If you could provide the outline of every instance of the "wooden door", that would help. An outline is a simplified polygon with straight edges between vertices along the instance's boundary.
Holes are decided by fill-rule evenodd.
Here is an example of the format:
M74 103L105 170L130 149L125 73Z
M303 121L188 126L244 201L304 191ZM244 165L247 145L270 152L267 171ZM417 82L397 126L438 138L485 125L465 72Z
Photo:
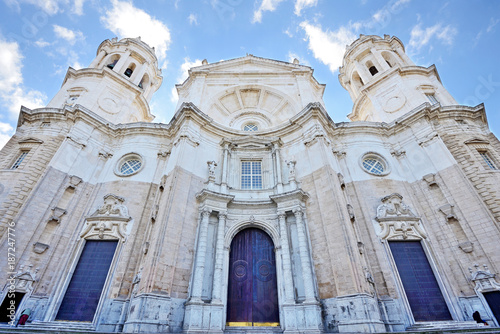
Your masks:
M279 326L279 320L276 271L274 245L270 237L260 229L250 228L240 232L232 239L229 268L227 319L228 326Z

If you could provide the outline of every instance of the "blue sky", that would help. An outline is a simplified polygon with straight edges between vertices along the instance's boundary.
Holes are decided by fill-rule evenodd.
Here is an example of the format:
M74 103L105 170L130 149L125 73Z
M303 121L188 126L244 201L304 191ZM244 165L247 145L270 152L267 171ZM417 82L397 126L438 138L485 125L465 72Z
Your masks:
M88 66L95 56L98 46L104 39L141 36L142 40L155 47L163 73L163 84L151 100L151 108L157 122L168 122L175 112L176 100L174 84L184 81L189 67L199 65L204 58L210 63L244 56L248 53L257 56L287 61L298 58L301 63L312 67L318 81L327 85L323 99L330 115L335 122L347 121L346 115L351 112L352 103L347 92L340 86L337 76L345 46L361 34L394 35L402 40L409 55L417 65L425 66L436 65L444 85L459 103L469 105L485 102L490 129L500 136L500 1L455 1L399 0L384 1L362 0L342 1L322 0L85 0L3 0L0 4L0 147L14 132L21 103L29 108L45 106L59 89L68 67L80 68Z

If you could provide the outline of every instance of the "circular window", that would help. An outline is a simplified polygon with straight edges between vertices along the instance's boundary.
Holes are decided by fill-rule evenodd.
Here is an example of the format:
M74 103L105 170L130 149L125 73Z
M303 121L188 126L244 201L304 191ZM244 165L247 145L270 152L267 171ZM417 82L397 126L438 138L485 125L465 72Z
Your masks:
M143 160L141 156L137 154L133 153L132 154L128 154L122 157L119 161L114 172L118 175L123 176L129 176L138 173L142 169L143 165Z
M381 176L387 175L390 171L389 166L384 158L378 154L372 152L368 152L361 157L360 162L362 168L367 172L374 175Z
M248 124L244 126L244 131L256 131L258 130L258 126L255 124L251 124L253 123L249 124Z

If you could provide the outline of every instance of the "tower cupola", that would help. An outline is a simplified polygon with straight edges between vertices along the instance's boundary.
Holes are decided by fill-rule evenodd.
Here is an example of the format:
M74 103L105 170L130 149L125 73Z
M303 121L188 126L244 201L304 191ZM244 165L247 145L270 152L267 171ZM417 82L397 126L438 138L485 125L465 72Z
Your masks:
M125 38L119 41L115 38L103 41L97 51L97 55L88 68L76 70L70 67L63 82L61 89L49 103L47 107L62 108L66 105L81 105L89 109L113 123L125 123L141 121L150 122L155 118L150 112L149 103L153 94L160 86L162 82L161 71L158 67L158 62L154 50L145 43L140 38Z
M451 105L457 103L443 86L437 71L434 65L427 68L415 65L405 52L403 43L397 38L386 35L382 38L378 36L369 36L361 35L358 39L348 46L345 53L342 66L339 70L339 80L341 84L349 93L354 103L352 112L348 117L353 121L367 121L390 122L426 102L432 104Z

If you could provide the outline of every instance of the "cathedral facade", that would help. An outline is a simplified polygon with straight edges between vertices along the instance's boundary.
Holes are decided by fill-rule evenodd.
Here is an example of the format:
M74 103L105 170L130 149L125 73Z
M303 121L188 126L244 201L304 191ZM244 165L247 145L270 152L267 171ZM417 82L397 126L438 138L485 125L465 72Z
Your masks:
M148 103L163 81L153 49L139 39L106 40L99 46L95 60L86 69L69 69L59 92L44 109L21 109L16 133L0 153L0 226L2 262L2 319L4 326L28 307L32 310L27 328L67 328L91 331L124 332L240 333L260 327L259 333L399 332L411 329L477 328L472 314L477 311L492 327L500 324L500 246L500 141L489 131L484 106L460 106L443 86L435 66L415 66L398 37L361 36L347 48L338 79L354 101L350 122L334 123L327 114L322 97L326 86L317 82L310 67L248 55L244 57L191 68L187 81L177 86L179 97L176 113L169 124L155 123Z

